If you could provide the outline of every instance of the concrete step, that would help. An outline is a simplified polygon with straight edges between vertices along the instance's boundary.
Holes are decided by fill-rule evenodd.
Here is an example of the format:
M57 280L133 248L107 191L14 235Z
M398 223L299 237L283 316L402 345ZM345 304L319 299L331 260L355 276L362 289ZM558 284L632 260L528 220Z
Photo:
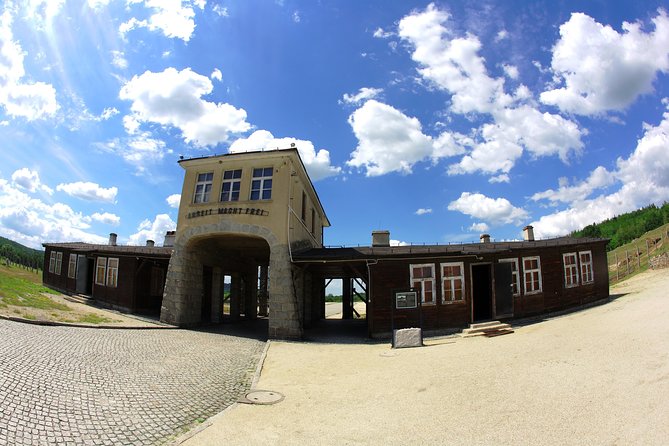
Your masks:
M507 331L512 332L511 327L509 324L498 322L500 321L492 321L488 322L472 324L471 323L470 328L462 330L461 337L465 337L482 336L488 333Z
M94 300L88 296L80 294L74 294L72 295L67 295L66 294L65 299L72 302L84 304L89 304Z

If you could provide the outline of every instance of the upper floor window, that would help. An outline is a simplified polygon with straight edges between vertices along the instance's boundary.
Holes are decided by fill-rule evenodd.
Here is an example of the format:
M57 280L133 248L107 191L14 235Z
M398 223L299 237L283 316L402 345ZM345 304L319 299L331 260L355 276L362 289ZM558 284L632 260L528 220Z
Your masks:
M518 271L518 259L514 258L509 258L507 259L500 259L498 263L510 263L512 268L512 291L514 296L518 296L520 293L520 283Z
M441 266L442 270L443 302L459 301L464 300L464 294L465 290L464 285L464 262L454 262L452 263L442 263Z
M240 189L242 173L242 169L225 171L224 170L222 188L220 201L239 201Z
M272 181L273 167L268 167L266 168L253 168L250 199L253 200L267 200L271 199L272 185Z
M577 258L576 253L567 253L563 255L564 277L565 288L573 287L578 286L579 282L579 276L578 271Z
M594 277L593 272L591 251L584 251L579 253L581 269L581 273L582 283L585 284L594 282Z
M211 193L213 181L213 172L198 174L196 186L195 185L194 203L204 203L209 201Z
M425 304L435 304L435 283L434 264L417 264L415 265L410 265L410 272L411 286L419 291L421 298L421 302Z
M537 257L524 257L523 260L524 285L525 289L525 294L534 294L542 292L542 283L540 257L536 256Z

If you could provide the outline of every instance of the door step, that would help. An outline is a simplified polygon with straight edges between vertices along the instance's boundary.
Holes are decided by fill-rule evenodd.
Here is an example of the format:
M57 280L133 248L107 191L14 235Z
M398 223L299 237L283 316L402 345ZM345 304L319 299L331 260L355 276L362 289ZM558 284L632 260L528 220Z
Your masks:
M74 294L72 295L68 295L64 296L65 299L74 303L89 304L94 300L88 296L81 294Z
M510 325L506 323L502 323L498 321L489 321L487 322L471 324L469 328L462 330L461 337L483 336L490 337L513 333Z

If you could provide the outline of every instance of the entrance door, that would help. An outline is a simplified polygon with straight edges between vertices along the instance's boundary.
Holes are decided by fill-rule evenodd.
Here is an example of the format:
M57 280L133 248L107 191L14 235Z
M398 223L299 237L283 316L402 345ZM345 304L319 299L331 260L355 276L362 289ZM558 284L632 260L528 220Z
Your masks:
M494 267L495 297L495 317L508 316L513 316L513 293L512 284L513 280L512 265L511 263L496 263Z
M491 264L483 264L481 265L472 265L472 280L473 312L473 321L483 321L492 319L492 295L491 272Z
M88 263L85 255L78 255L77 260L76 288L76 292L82 294L86 294L87 290L88 267Z

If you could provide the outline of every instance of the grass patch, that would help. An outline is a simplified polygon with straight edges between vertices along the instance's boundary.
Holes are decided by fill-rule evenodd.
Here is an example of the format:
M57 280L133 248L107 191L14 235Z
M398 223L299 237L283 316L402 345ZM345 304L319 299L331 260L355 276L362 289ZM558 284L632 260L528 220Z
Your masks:
M109 318L92 313L88 313L80 316L77 321L83 323L96 324L114 322L114 320Z
M45 310L71 311L68 306L56 302L42 294L52 292L52 290L41 285L27 280L19 276L10 276L4 271L0 271L0 303L3 307L10 306L28 307Z

